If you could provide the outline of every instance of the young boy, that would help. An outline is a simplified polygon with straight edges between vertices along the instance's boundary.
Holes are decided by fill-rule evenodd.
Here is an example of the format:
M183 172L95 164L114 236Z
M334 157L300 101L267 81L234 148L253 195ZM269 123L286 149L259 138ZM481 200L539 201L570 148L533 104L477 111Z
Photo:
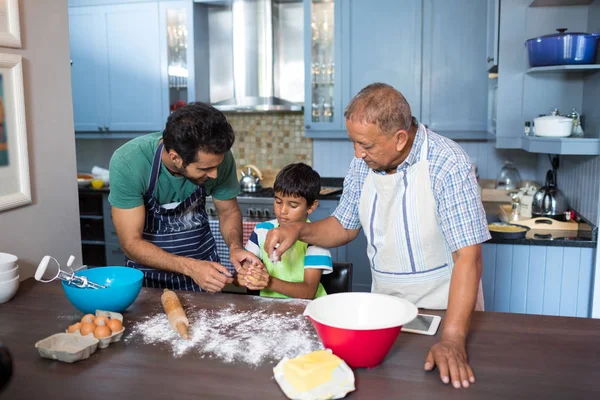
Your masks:
M318 206L317 197L320 191L320 175L305 163L289 164L279 172L274 183L274 212L277 219L258 224L251 235L245 249L253 253L262 260L270 277L268 285L261 290L260 295L265 297L294 298L312 299L326 295L324 288L320 283L321 273L327 274L332 272L332 261L330 251L298 241L288 250L284 253L279 262L273 263L264 249L264 244L268 230L290 223L307 221L308 217ZM241 272L240 282L252 285L252 277L246 270Z

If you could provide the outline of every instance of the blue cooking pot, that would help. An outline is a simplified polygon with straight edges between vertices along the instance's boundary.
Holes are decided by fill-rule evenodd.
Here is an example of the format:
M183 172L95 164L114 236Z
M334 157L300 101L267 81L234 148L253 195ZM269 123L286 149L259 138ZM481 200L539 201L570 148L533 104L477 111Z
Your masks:
M525 44L528 50L529 62L530 67L558 65L591 64L595 62L598 38L600 40L600 33L565 33L567 29L556 29L559 33L541 36L527 40Z

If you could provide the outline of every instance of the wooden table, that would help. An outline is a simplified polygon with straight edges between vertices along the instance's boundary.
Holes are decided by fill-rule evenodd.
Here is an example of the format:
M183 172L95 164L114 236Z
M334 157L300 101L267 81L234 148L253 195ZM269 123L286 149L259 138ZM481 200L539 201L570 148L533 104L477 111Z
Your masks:
M284 395L272 377L273 363L256 368L238 364L231 364L190 354L177 358L161 347L119 342L104 350L99 350L86 360L71 364L41 358L34 346L35 342L54 333L64 330L69 321L57 316L78 313L67 300L59 284L42 284L30 279L23 282L15 298L0 307L0 338L12 352L15 373L12 380L0 395L1 399L39 399L48 398L67 399L112 400L130 398L153 399L283 399ZM468 399L472 398L491 399L600 399L600 320L493 313L475 313L469 347L470 359L478 380L471 388L457 390L440 382L438 373L423 372L423 362L427 350L439 336L433 337L402 333L384 363L375 369L355 371L357 390L347 397L354 399ZM195 305L215 310L227 302L241 308L264 307L280 312L289 308L285 301L261 302L253 301L244 295L224 294L211 295L198 293L191 297ZM143 288L138 299L124 314L128 325L160 309L159 290Z

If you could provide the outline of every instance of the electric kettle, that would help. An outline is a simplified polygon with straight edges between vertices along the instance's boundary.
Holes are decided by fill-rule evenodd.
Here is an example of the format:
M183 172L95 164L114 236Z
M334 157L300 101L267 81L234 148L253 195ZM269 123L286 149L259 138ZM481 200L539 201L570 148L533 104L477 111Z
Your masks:
M534 196L531 210L533 217L548 217L563 218L565 212L568 208L568 203L563 193L557 188L556 181L556 171L551 169L547 171L545 186L539 189Z
M248 172L240 171L242 177L240 181L240 189L244 192L248 192L250 193L260 191L262 188L261 180L263 179L262 174L256 166L252 165L247 165L243 168L248 170L246 171Z

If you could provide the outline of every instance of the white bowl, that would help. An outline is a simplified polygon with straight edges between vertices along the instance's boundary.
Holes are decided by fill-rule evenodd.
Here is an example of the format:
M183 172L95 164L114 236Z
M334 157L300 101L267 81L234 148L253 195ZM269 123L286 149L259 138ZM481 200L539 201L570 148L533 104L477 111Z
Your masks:
M18 289L19 285L19 276L18 276L10 281L0 283L0 304L8 302L16 293Z
M17 256L7 253L1 253L0 251L0 273L9 271L15 268L17 264L18 258Z
M19 275L18 271L19 269L18 264L14 269L4 272L0 272L0 283L1 283L12 280L15 277Z
M383 329L401 326L411 321L417 316L418 310L414 304L394 296L372 293L351 292L334 294L318 298L309 303L305 310L304 315L322 324L337 328L355 330L366 330Z

